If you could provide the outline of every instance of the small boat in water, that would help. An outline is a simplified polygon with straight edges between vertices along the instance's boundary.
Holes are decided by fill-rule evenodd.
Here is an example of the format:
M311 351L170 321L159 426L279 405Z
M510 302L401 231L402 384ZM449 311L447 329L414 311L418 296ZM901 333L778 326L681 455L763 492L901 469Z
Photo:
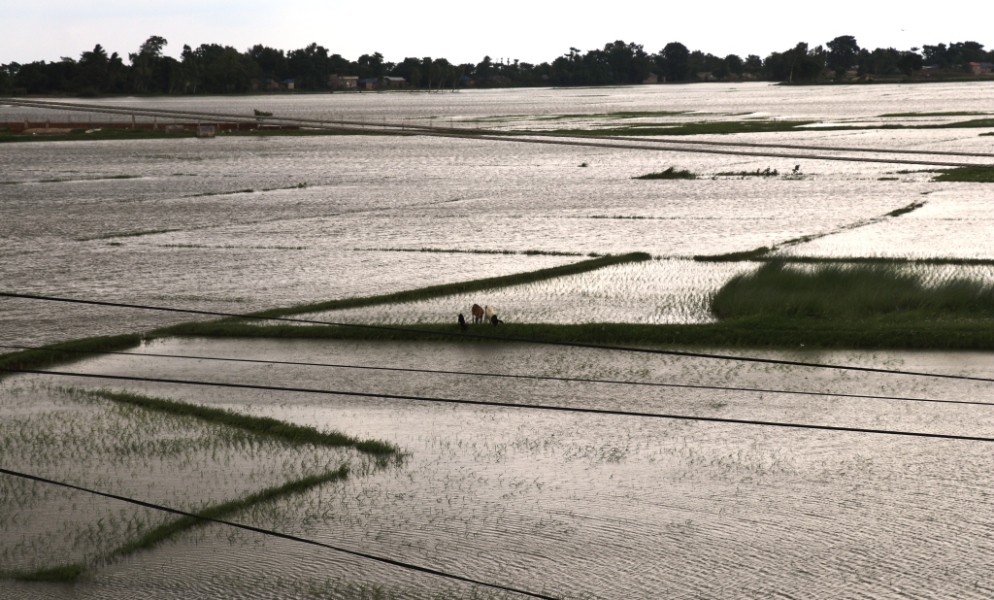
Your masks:
M216 134L216 130L215 126L209 125L198 125L196 132L196 137L201 138L214 138Z

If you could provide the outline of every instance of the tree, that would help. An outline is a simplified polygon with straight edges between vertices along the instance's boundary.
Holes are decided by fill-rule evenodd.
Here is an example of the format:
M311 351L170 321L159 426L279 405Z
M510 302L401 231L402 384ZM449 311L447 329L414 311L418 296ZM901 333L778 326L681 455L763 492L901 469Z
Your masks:
M909 77L916 71L920 71L922 68L924 63L921 55L916 52L917 48L913 48L912 51L907 51L901 52L897 62L897 66L905 75Z
M661 72L666 78L667 81L683 81L689 78L690 72L690 53L686 46L678 42L671 42L664 47L657 56L657 64Z
M604 56L610 69L610 76L614 83L624 83L639 84L649 75L651 63L648 56L643 50L643 46L633 43L627 44L619 39L612 44L605 45Z
M327 87L327 76L331 73L332 67L328 50L322 46L313 43L302 49L290 51L287 55L287 68L290 74L295 80L295 85L300 88L307 89L323 89ZM376 54L382 62L382 55ZM368 58L368 54L363 56Z
M8 64L0 64L0 94L9 94L13 92L13 86L14 78L20 65L15 62Z
M83 52L80 59L76 86L79 91L97 93L107 91L109 84L108 70L110 65L110 60L105 50L100 44L96 44L92 51Z
M744 72L748 73L754 76L758 76L761 74L763 67L763 60L757 55L752 54L747 56L744 62Z
M856 60L860 52L860 48L853 36L846 35L840 36L827 43L829 51L827 57L827 67L835 72L837 77L841 77L846 71L856 64Z
M136 92L142 93L152 91L155 85L154 76L157 64L162 55L162 50L168 43L166 39L159 36L150 36L140 47L138 53L129 53L129 58L132 64L132 89Z
M258 68L261 75L278 81L284 79L289 76L288 63L284 51L257 44L248 50L249 57L254 61Z
M739 77L743 76L744 70L744 64L741 58L737 55L733 54L729 54L724 59L724 67L727 72Z
M379 78L384 76L387 70L387 65L384 64L383 55L377 51L372 54L365 54L360 56L357 62L360 69L360 75L363 77L372 77Z

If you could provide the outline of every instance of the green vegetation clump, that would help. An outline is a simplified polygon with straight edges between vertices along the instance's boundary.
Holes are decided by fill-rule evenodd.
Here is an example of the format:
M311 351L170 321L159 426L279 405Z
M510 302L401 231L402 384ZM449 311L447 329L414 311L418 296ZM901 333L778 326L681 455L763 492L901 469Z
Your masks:
M663 179L667 180L678 179L696 179L697 175L687 170L677 170L672 166L661 172L651 173L636 177L632 179L647 180L652 180Z
M757 168L755 171L719 172L714 175L717 177L777 177L779 174L778 170L767 168L762 170Z
M720 319L763 317L829 319L841 322L862 319L899 316L933 320L956 318L994 318L994 286L966 279L952 279L934 287L925 286L918 277L902 272L894 266L878 265L845 266L829 265L810 270L787 269L783 263L770 262L752 273L734 277L713 296L711 306L712 313Z
M893 217L897 217L914 211L924 206L926 204L925 200L920 202L916 202L887 213L887 216Z
M196 136L194 131L169 132L159 129L104 128L87 134L85 129L73 129L70 133L45 135L33 135L0 130L0 143L35 142L92 141L149 139L174 139L180 137L192 138ZM373 129L361 130L309 129L241 129L239 130L225 130L218 132L218 136L265 137L299 137L355 135L369 136L400 135L391 132ZM245 127L255 127L246 122Z
M581 253L575 252L536 250L526 250L522 251L510 250L461 249L450 249L430 247L414 248L399 248L382 247L378 248L355 248L352 250L363 252L397 252L430 253L472 254L495 255L513 255L536 256L585 256ZM602 255L595 253L591 253L586 256L597 257Z
M277 325L265 326L236 323L190 323L175 329L173 334L203 337L279 339L323 339L365 341L437 341L475 343L497 343L524 339L557 342L630 346L681 346L747 348L797 348L799 343L810 348L972 350L994 351L994 320L951 320L875 321L870 328L865 322L842 324L834 320L758 317L699 324L669 324L595 323L572 324L509 323L498 328L486 328L485 338L461 336L455 324L419 324L416 329L381 327L375 328Z
M136 540L120 546L111 553L110 557L126 556L139 551L150 549L171 537L189 529L210 524L206 519L214 519L223 520L240 511L262 503L271 501L290 495L299 495L322 484L347 478L349 471L348 466L343 466L336 470L314 476L307 477L279 486L268 488L246 497L210 507L196 513L200 518L184 516L155 528Z
M967 111L946 111L944 112L914 112L892 113L888 113L880 115L881 118L919 117L957 116L970 116L983 115L988 114L983 112Z
M120 351L136 347L141 343L142 337L137 334L106 336L83 339L70 342L54 344L35 349L19 351L0 355L0 380L12 373L2 371L24 369L35 370L49 367L54 365L69 363L87 358L89 354L103 352Z
M751 250L714 255L696 255L692 258L698 262L738 262L759 260L775 249L764 246Z
M120 393L105 391L92 392L92 395L116 402L174 415L194 417L209 422L228 426L259 435L276 439L293 444L311 444L332 447L353 447L362 452L380 456L398 454L398 449L389 444L373 440L359 440L338 432L322 432L310 427L293 424L267 417L259 417L237 413L230 410L213 408L161 398L150 397L131 393Z
M671 124L634 124L626 126L591 129L569 129L541 132L562 135L601 136L678 136L712 134L724 135L742 133L759 133L792 131L801 126L811 124L815 121L757 120L744 120L740 121L711 121Z
M941 173L933 177L933 182L982 182L987 183L994 182L994 167L979 167L962 167L942 170Z
M2 576L13 580L29 582L62 583L74 583L80 579L86 570L82 565L74 564L69 564L46 569L42 569L35 571L16 571L4 574Z

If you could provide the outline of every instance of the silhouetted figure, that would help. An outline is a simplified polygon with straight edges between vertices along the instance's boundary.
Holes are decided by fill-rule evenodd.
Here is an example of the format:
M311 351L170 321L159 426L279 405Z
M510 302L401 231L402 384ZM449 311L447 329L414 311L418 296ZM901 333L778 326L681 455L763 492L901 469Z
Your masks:
M503 324L503 321L499 319L497 315L495 313L493 316L492 314L490 321L492 325L496 327L497 325L502 324Z
M465 330L468 328L467 324L463 314L459 312L458 318L458 322L460 329Z

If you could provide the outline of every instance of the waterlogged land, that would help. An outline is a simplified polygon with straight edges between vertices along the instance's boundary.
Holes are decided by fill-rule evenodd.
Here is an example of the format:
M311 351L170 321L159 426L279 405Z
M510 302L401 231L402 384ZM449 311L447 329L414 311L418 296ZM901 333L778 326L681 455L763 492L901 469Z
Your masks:
M132 139L122 132L101 140L0 145L0 288L10 291L360 324L416 326L439 335L230 320L9 298L0 300L0 345L29 345L118 335L0 358L0 368L55 368L64 371L588 408L989 437L990 406L901 402L896 397L974 401L990 396L990 383L475 341L444 343L473 303L494 305L506 325L472 327L473 334L683 347L805 361L991 377L989 306L960 300L988 295L994 274L987 171L804 159L622 150L386 136L304 136ZM316 394L10 374L0 376L0 465L229 518L448 572L568 598L741 597L991 597L991 469L988 444L734 424L569 414ZM404 122L416 125L517 130L681 131L686 139L988 154L989 84L787 89L725 84L712 86L309 96L278 98L107 100L109 104ZM3 477L0 596L97 598L218 596L456 598L512 597L216 525L177 529L163 516ZM349 440L379 440L406 457L384 467L379 455L319 442L333 429ZM829 278L861 274L883 287L821 305ZM332 364L305 366L152 357L151 353ZM895 312L870 300L900 288L920 302ZM488 373L619 380L642 385L488 377ZM0 107L0 117L60 120L58 114ZM781 278L809 291L805 298L775 295ZM835 314L838 306L871 308L870 314ZM24 580L78 578L73 587ZM379 366L463 374L362 369ZM306 427L319 437L294 442Z
M553 589L567 597L654 597L693 593L718 596L790 594L829 598L857 588L868 595L889 596L895 586L910 597L986 597L991 543L989 524L990 453L986 446L838 433L584 415L551 415L520 409L436 406L405 401L285 394L275 403L269 392L130 383L133 392L240 410L316 427L329 423L360 436L391 440L410 453L403 467L383 470L283 502L268 521L312 538L534 589ZM303 387L368 390L397 394L633 410L719 417L982 435L992 427L990 407L911 404L885 400L490 378L485 373L601 378L632 381L971 400L986 394L986 383L744 364L710 360L506 346L350 342L187 340L157 342L140 351L167 354L328 362L357 368L327 368L284 365L265 368L193 360L108 356L71 367L82 372L272 384L281 381ZM96 572L92 584L77 585L76 594L140 585L183 593L235 595L246 589L274 595L336 589L340 598L347 583L377 585L398 597L469 596L469 590L289 544L211 529L180 538L166 552L137 554L125 565ZM765 353L776 358L991 376L990 361L984 354L809 352ZM367 371L370 365L472 372L478 375L441 375ZM943 539L943 554L921 550ZM754 574L763 567L772 573L759 579ZM84 389L94 383L68 379Z

